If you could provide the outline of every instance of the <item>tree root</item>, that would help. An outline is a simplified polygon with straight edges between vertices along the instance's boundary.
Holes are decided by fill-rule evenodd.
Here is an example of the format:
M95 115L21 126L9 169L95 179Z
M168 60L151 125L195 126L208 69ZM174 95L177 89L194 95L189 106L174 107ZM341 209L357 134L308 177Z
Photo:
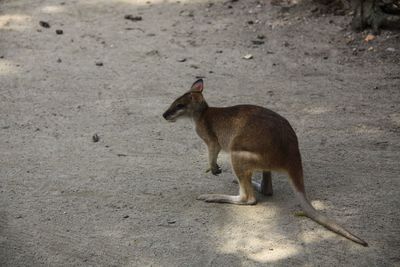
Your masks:
M352 22L352 26L353 30L359 31L363 30L368 27L372 28L374 34L379 34L381 28L395 28L400 29L400 9L399 5L398 0L387 1L371 0L353 0L352 3L353 4L354 16Z

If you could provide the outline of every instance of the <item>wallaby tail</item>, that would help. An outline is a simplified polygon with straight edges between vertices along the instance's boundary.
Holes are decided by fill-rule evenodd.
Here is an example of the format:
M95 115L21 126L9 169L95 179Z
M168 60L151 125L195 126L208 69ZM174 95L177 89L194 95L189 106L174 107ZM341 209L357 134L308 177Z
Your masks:
M298 191L293 184L293 188L297 198L300 202L300 204L306 216L325 227L330 230L351 240L363 246L368 246L368 244L363 240L351 233L343 227L341 226L333 220L327 217L316 210L314 208L307 199L304 192Z

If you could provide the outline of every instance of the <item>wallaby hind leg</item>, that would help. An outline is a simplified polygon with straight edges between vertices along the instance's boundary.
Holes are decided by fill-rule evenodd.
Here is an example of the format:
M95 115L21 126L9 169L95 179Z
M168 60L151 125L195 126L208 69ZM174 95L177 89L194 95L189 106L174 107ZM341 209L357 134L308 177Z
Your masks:
M271 196L273 195L272 178L271 172L267 171L262 173L262 178L260 182L254 181L252 181L253 186L255 190L262 194L267 196Z
M254 190L266 196L271 196L273 195L272 178L271 172L267 171L269 172L263 172L261 181L259 182L253 180L252 183ZM231 182L238 184L237 178Z
M244 171L238 166L240 166L232 157L232 163L234 171L238 178L239 184L239 195L237 196L218 194L207 194L201 195L196 199L200 200L204 200L206 202L222 203L226 203L242 205L252 205L256 204L256 200L252 186L251 182L252 172L250 171Z

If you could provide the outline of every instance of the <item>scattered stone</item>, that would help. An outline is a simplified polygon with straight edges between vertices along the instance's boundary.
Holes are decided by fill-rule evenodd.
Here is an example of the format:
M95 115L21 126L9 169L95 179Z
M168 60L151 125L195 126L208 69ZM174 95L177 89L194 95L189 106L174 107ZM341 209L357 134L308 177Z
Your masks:
M200 68L196 65L192 64L189 66L194 69L198 69Z
M128 155L126 154L118 153L117 156L120 157L125 157Z
M58 58L57 61L57 63L61 63L62 62L61 58Z
M153 33L149 33L145 36L152 37L156 36L157 35Z
M323 56L323 59L326 60L328 59L328 56Z
M252 40L252 43L255 45L261 45L265 43L264 41L260 40Z
M41 26L44 28L50 28L50 24L48 22L44 21L40 21L39 24Z
M96 62L95 65L98 66L103 66L103 62Z
M249 20L248 22L247 20L247 24L252 25L254 24L254 21L253 20Z
M223 53L223 50L217 50L216 53L220 53L219 54Z
M140 16L134 16L130 14L126 15L123 17L128 20L134 21L134 22L138 21L142 21L143 18Z
M148 52L146 52L147 57L148 56L159 56L160 54L158 50L152 50Z
M92 137L93 142L99 142L100 138L98 135L99 134L94 134Z
M181 16L194 17L194 11L192 10L183 10L179 12L181 13L180 14Z
M372 46L368 48L368 51L373 51L374 50L374 46L373 48Z
M63 30L59 29L57 29L56 32L57 35L62 35L63 34Z
M175 224L176 222L176 220L168 220L167 223L170 224Z
M181 58L176 61L180 62L185 62L188 60L185 58Z
M386 51L393 52L395 52L395 48L390 47L386 49Z
M262 40L265 39L265 35L261 34L258 34L257 36L257 40L258 39Z
M317 7L315 7L312 9L311 10L312 13L317 13L315 12L319 11L319 8Z
M129 215L124 215L123 217L124 219L129 218Z
M253 55L252 54L248 54L242 57L247 60L252 59L253 59Z
M286 41L282 44L286 47L288 47L290 44Z

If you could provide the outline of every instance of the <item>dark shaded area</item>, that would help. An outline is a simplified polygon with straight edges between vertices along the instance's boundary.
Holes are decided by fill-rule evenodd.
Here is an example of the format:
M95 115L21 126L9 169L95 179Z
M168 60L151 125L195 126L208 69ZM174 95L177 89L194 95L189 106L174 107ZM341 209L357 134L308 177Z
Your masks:
M392 29L400 29L400 1L396 0L390 0L386 1L382 0L352 0L352 4L354 12L352 23L352 28L359 31L363 30L368 27L371 27L374 33L375 34L379 34L381 28Z

